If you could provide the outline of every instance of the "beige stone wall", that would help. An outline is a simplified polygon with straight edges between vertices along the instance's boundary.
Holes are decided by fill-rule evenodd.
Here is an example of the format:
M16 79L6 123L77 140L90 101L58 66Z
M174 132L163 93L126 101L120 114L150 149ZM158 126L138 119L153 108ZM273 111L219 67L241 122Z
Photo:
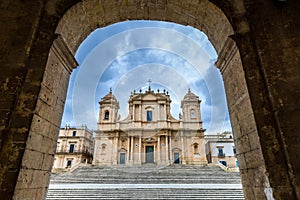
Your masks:
M79 165L81 163L82 163L84 158L82 158L82 155L56 155L54 161L52 171L54 171L58 169L67 169L67 162L68 160L72 160L71 167L69 168L72 168Z
M84 163L91 162L93 150L93 133L85 127L75 128L66 127L60 129L58 138L56 151L54 164L53 167L54 170L60 168L65 169L67 165L67 160L71 158L72 162L71 168L78 165L83 162ZM73 153L70 153L70 145L73 144L74 146ZM75 132L76 130L75 135L74 137L73 134L74 130ZM83 160L85 159L86 161Z
M228 105L235 143L237 150L237 155L239 162L239 167L242 179L244 191L248 190L248 186L250 189L254 183L255 187L261 188L268 187L268 181L265 173L264 160L256 127L253 110L252 111L250 99L246 85L245 75L237 48L231 39L229 38L227 42L227 46L224 46L224 52L226 52L226 56L230 58L230 60L222 63L220 67L223 77L225 90L228 91L226 94ZM245 176L247 171L252 173L256 177L254 182L249 182Z
M234 156L226 156L223 158L221 158L217 156L212 156L212 164L217 165L221 162L219 161L226 161L228 169L229 168L236 168L236 164L237 158Z
M55 41L51 49L50 50L49 57L42 83L36 107L34 111L33 120L31 124L29 138L27 142L19 175L15 190L16 192L15 199L22 199L25 192L29 190L38 193L43 197L46 193L46 189L48 186L50 174L54 159L54 155L60 122L63 111L66 96L70 73L76 62L70 55L62 39L59 36ZM64 58L65 62L60 61Z
M119 162L121 149L120 144L121 137L126 137L127 144L127 148L123 148L123 152L127 152L127 159L126 164L142 164L146 162L146 146L153 146L154 150L154 163L167 165L173 163L174 153L173 138L178 134L178 130L190 130L183 134L179 142L180 148L185 150L181 152L182 158L184 160L183 164L207 164L205 153L203 134L202 123L200 120L200 103L199 98L189 90L183 100L183 112L189 114L181 120L177 120L170 115L170 104L171 100L169 96L166 92L160 93L155 93L149 88L148 90L138 93L133 92L129 98L129 116L123 120L111 123L102 118L99 118L98 129L95 141L97 148L103 143L107 142L107 138L111 142L113 150L110 158L104 155L94 152L94 165L100 165L105 163L118 164ZM119 111L111 111L116 107L109 102L118 102L111 90L108 94L101 98L99 116L107 110L117 113ZM147 121L147 111L152 111L152 121ZM189 111L194 108L194 117L191 117ZM198 145L197 152L194 152L194 143ZM124 136L120 136L120 131ZM111 159L110 161L106 159Z
M186 141L184 149L185 149L185 157L187 164L196 165L206 165L207 163L207 161L205 149L205 143L204 138L200 138L192 137L190 138L186 138ZM194 144L197 144L197 148L195 148Z
M176 141L168 139L168 143L166 143L165 136L160 136L160 147L158 147L157 138L158 137L154 137L155 142L142 142L140 151L139 144L139 136L134 137L132 145L133 149L132 153L128 151L128 146L131 150L131 141L127 137L124 145L125 147L121 147L120 139L116 146L114 142L112 142L116 139L109 139L106 137L96 138L93 165L107 165L118 164L120 161L120 152L126 153L126 164L141 164L145 163L146 157L145 150L146 152L146 146L154 146L154 162L158 164L172 164L174 160L174 152L178 153L182 156L184 154L184 158L186 161L184 164L202 165L207 164L205 149L205 142L203 138L184 138L184 144L181 143L181 138ZM199 144L197 150L195 153L194 144L195 143ZM102 147L103 144L105 144L105 152L103 152ZM182 152L182 148L183 144L186 151ZM149 137L145 137L141 140L145 140ZM180 160L184 159L181 156ZM168 147L168 153L166 152ZM130 145L127 144L129 141ZM131 155L133 156L131 160Z
M101 137L101 139L96 137L95 140L94 156L93 163L95 165L112 165L113 163L114 148L113 141L110 139L106 137Z

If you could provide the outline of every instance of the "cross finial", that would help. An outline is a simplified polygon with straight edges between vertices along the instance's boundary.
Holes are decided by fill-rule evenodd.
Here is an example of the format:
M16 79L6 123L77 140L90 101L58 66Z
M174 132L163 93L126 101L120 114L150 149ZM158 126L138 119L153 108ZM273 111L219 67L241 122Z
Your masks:
M150 78L147 82L149 83L148 91L149 90L151 90L151 82L152 82Z

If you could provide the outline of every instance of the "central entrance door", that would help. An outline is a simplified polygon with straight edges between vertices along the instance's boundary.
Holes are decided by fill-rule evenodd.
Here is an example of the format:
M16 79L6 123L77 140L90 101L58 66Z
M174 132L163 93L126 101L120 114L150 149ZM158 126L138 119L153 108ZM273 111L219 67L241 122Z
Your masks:
M146 163L154 163L154 146L146 146Z
M125 164L125 153L120 153L120 164Z
M180 164L179 155L179 153L174 153L174 164Z

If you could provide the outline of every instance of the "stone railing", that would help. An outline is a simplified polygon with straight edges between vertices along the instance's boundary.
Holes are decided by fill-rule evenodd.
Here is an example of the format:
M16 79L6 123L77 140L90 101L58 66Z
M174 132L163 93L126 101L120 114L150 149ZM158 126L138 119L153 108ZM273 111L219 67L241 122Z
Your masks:
M226 172L239 172L239 168L237 167L228 167L222 164L223 163L219 163L215 165L219 166L222 170L224 170Z
M224 158L225 157L225 153L218 153L218 157Z
M217 165L223 170L226 172L228 172L228 170L229 168L221 163L219 162Z
M84 150L86 151L82 150L75 150L71 152L68 150L58 150L57 149L56 154L75 154L73 155L78 154L76 155L81 154L88 156L91 156L92 154L91 152Z

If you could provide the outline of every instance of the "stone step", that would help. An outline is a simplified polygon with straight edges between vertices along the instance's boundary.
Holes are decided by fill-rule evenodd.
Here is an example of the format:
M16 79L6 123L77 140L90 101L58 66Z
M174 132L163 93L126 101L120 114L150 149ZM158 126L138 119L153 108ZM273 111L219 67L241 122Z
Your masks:
M151 179L147 180L141 179L140 180L134 179L125 179L127 180L121 179L123 180L115 179L110 179L100 180L96 179L94 180L90 179L90 180L60 180L51 181L52 184L65 183L69 184L70 183L105 183L109 184L114 183L136 183L141 184L160 183L203 183L213 183L218 184L226 182L228 184L235 184L240 183L240 180L225 180L211 179L207 179L197 180L199 179L191 180L193 179L188 180L168 179Z
M202 167L190 166L177 166L159 167L155 165L143 165L141 166L123 166L101 167L80 167L71 173L59 174L52 174L47 199L47 200L86 199L92 200L97 199L208 199L221 199L236 200L244 199L239 173L227 173L217 167L207 166Z
M241 189L216 189L212 190L204 189L176 189L178 190L170 189L145 189L147 188L139 189L127 189L122 188L123 189L61 189L50 189L48 193L47 200L54 199L101 199L128 199L132 198L137 199L232 199L230 200L244 199L243 193Z

